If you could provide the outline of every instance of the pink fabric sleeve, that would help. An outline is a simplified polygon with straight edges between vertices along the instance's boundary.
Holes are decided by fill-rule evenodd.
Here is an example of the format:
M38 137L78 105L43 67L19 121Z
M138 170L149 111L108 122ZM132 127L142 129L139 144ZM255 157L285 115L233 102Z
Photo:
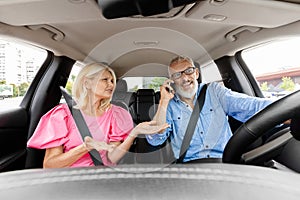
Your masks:
M68 117L69 113L66 109L68 109L67 105L63 104L62 104L55 107L42 116L33 135L29 140L27 144L27 146L32 148L43 149L55 147L60 146L67 142L68 140L68 124L67 126L68 121Z
M133 121L131 116L129 112L126 110L118 106L114 106L113 115L112 113L113 118L111 126L111 132L109 135L109 139L108 137L109 142L124 141L127 137L133 128Z

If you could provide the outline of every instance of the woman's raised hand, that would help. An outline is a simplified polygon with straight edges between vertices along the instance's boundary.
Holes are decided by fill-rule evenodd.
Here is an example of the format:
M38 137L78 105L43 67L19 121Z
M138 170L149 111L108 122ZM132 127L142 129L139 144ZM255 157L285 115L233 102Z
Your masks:
M139 124L132 130L131 135L136 137L139 134L153 134L158 133L164 130L169 127L169 124L166 123L159 125L158 126L156 121L150 121L148 122L143 122Z

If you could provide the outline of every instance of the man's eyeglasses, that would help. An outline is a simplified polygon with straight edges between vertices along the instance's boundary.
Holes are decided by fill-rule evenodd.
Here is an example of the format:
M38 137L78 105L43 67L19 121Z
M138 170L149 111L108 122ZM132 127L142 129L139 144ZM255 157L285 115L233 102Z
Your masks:
M171 76L172 79L179 79L182 75L183 72L185 75L190 75L194 73L196 68L194 67L190 67L180 72L173 73Z

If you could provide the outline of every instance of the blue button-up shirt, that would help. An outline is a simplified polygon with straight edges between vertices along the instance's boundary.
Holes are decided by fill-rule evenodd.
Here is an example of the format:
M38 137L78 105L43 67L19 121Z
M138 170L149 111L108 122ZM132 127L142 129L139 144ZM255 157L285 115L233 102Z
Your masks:
M185 162L191 160L210 157L217 158L221 158L225 147L232 134L227 116L231 116L240 121L244 122L246 121L259 111L264 108L272 102L270 99L266 99L253 97L240 93L234 92L217 83L209 83L206 94L205 101L196 126L195 131L183 161ZM174 98L170 100L167 110L166 122L171 126L164 133L160 134L146 135L147 140L151 145L155 146L163 144L170 135L171 139L171 143L175 158L178 160L183 138L191 115L193 110L189 105L184 102L175 94ZM201 83L194 100L194 105L204 84Z

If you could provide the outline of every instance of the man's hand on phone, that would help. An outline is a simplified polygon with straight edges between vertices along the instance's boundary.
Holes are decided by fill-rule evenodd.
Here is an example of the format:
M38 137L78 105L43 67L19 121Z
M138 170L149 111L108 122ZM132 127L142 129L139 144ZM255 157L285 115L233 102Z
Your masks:
M163 84L160 88L161 98L161 100L165 100L168 101L173 98L175 93L174 86L172 88L172 85L174 85L174 81L170 79L166 79L168 80L165 80Z

